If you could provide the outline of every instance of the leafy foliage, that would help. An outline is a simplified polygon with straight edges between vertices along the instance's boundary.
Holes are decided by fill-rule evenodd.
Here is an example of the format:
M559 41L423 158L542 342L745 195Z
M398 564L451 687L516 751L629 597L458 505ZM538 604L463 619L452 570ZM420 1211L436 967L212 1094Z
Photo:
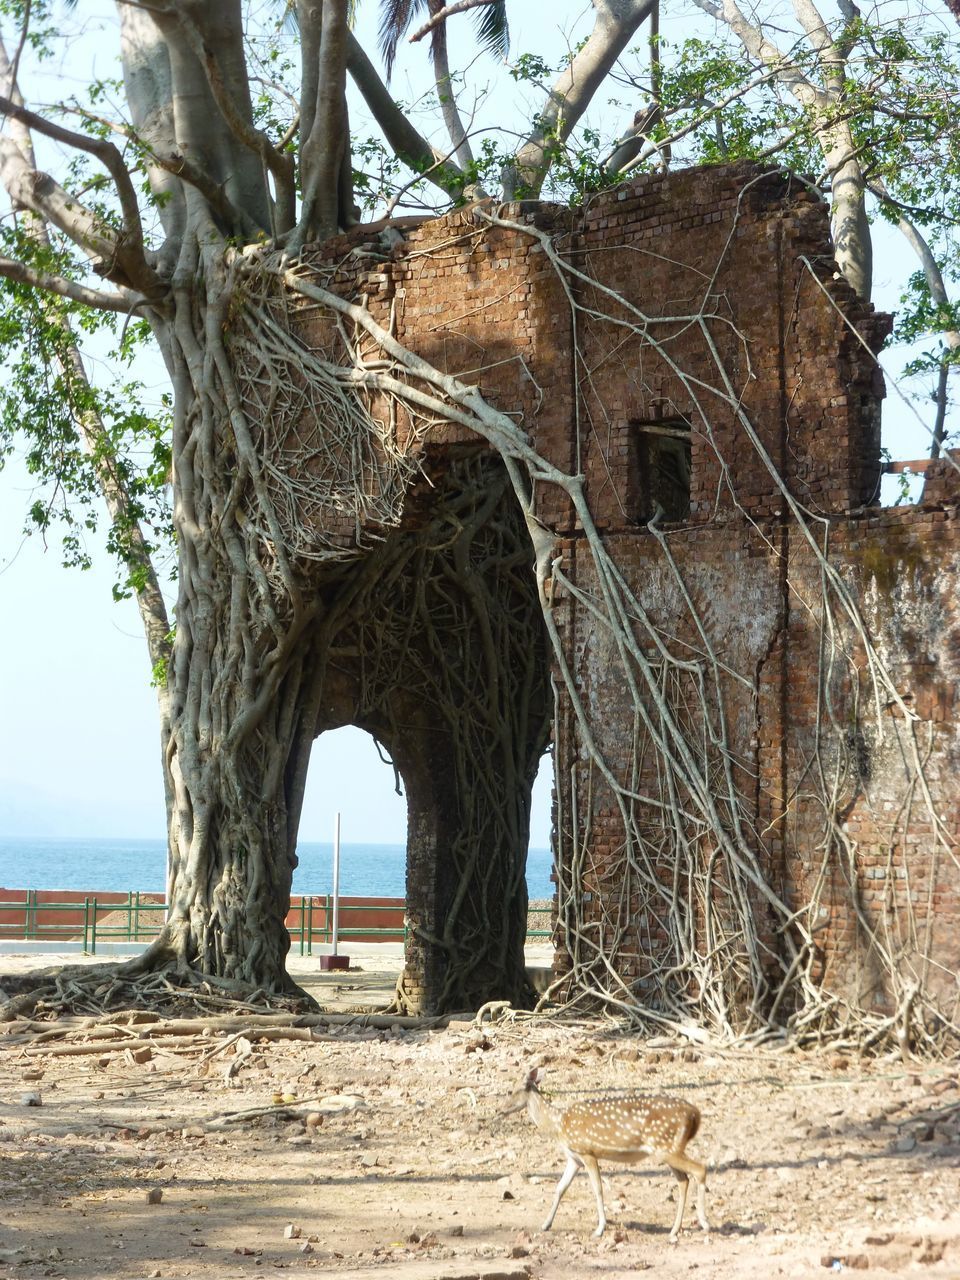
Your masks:
M673 163L714 163L742 158L774 160L815 180L829 198L831 176L825 172L817 135L824 119L849 120L863 173L874 196L873 215L897 226L903 215L921 229L946 283L960 282L957 230L960 220L960 48L937 24L922 14L883 23L857 16L851 21L838 20L828 32L844 55L844 74L839 94L831 80L831 67L800 38L788 49L789 66L824 96L832 95L834 104L825 114L822 100L803 107L770 70L752 60L730 35L687 39L673 48L662 40L659 78L663 117L650 132L651 140L672 146ZM939 336L958 327L960 308L933 304L923 271L912 276L903 295L893 340L906 343ZM958 360L938 340L908 364L907 374L926 374L938 368L943 358ZM654 150L642 168L657 165L661 155Z
M110 522L107 544L122 568L113 593L119 599L143 586L145 567L141 550L135 550L131 537L138 526L150 532L148 551L168 552L173 541L167 487L170 464L170 399L165 397L158 412L150 413L142 407L149 400L142 382L132 374L136 361L151 338L147 324L50 297L29 286L5 280L0 296L0 459L11 456L16 439L26 440L25 466L44 495L31 502L26 527L45 535L59 526L64 564L86 568L91 564L85 535L99 527L104 502L100 471L107 469L129 498L125 510ZM79 274L68 253L45 248L15 225L0 228L2 253L38 268L73 279ZM89 381L74 355L78 337L109 351L116 373L105 383ZM92 416L100 424L99 445L92 451L84 447L83 418Z

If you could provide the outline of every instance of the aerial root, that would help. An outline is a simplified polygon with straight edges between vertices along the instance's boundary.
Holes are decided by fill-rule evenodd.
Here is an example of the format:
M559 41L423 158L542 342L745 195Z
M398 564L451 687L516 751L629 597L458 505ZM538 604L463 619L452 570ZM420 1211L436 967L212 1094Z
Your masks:
M5 976L1 983L6 999L0 1006L0 1024L31 1017L37 1022L52 1022L61 1018L82 1015L97 1017L112 1011L148 1010L152 1013L178 1014L187 1017L206 1017L215 1012L241 1014L268 1011L296 1013L318 1008L312 997L294 985L282 993L269 993L251 983L245 988L238 982L223 983L214 978L170 964L156 970L130 973L124 964L108 963L89 966L76 965Z

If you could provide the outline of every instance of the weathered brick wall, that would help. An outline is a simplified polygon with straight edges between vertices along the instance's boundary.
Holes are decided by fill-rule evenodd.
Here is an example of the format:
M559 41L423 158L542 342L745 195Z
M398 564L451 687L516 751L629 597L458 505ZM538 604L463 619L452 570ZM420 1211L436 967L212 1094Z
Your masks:
M888 965L953 1002L960 959L958 737L952 717L960 654L955 605L960 549L957 471L944 462L931 469L922 509L881 511L875 507L879 477L879 402L884 390L871 355L889 326L835 278L823 206L766 178L743 196L742 170L654 179L598 202L579 231L585 267L645 312L628 318L643 331L611 342L609 320L596 321L581 333L588 425L581 440L591 504L617 565L671 651L703 657L705 646L677 589L681 578L709 642L728 670L720 682L744 833L776 891L816 934L815 980L865 1008L888 1011L892 998ZM602 753L623 787L664 801L662 770L637 717L613 644L591 612L567 598L558 605L581 699ZM619 807L595 770L580 767L576 729L568 721L558 745L559 812L568 848L589 845L583 917L588 933L622 912L624 829ZM631 525L631 424L682 418L692 423L691 510L687 526L666 528L673 569L652 535ZM671 963L665 921L651 922L635 894L629 905L637 932L622 943L616 968L642 991L646 969ZM883 668L916 721L909 720L867 662L863 642L840 600L828 592L810 538L822 547L860 613ZM597 591L592 560L583 541L569 541L567 573L587 592ZM763 452L806 512L829 520L787 521L785 502ZM875 698L884 707L878 726L870 711ZM657 656L646 634L636 629L649 657ZM704 389L704 383L731 391L730 399ZM668 855L660 872L665 884L672 873ZM675 689L673 707L682 709L686 695ZM584 298L599 308L598 289Z
M826 875L819 921L822 979L829 988L846 992L866 1007L887 1009L890 994L874 938L893 955L908 980L913 975L950 1003L956 999L956 974L960 966L960 879L957 856L960 833L960 737L955 716L960 669L960 609L956 600L960 562L960 528L955 505L949 510L925 505L917 509L881 511L831 522L831 558L857 602L879 658L901 700L872 680L852 628L835 606L833 618L856 667L841 658L827 687L834 698L833 716L845 717L851 766L838 789L835 815L842 841L848 842L842 856L824 861L824 810L802 781L814 764L817 721L826 727L832 708L817 699L816 673L823 640L820 571L807 546L792 534L785 707L787 716L782 746L790 789L785 831L786 874L796 901L808 901L822 872ZM836 754L825 740L820 758L828 775ZM851 717L855 692L865 711L857 725ZM879 718L868 710L874 696L880 704Z
M311 267L336 290L365 299L376 319L431 363L471 383L522 426L544 458L583 478L593 515L624 577L671 649L704 661L710 711L722 707L744 835L777 893L817 932L815 980L873 1009L891 1000L873 934L904 973L950 990L960 958L958 736L953 724L960 641L955 604L960 564L957 473L944 464L930 470L923 509L878 510L880 378L873 357L889 321L858 301L835 271L825 205L782 175L739 165L640 178L574 211L510 205L503 216L547 232L572 272L561 279L536 236L490 224L474 209L404 228L404 243L388 253L361 230L330 244ZM671 945L656 893L622 902L623 823L608 787L584 762L581 734L570 704L562 700L555 728L557 787L555 813L562 849L576 850L584 920L629 919L615 963L624 982L642 994L646 973ZM586 605L558 590L553 607L577 690L606 763L634 792L660 795L663 776L609 636ZM643 441L681 435L689 427L689 513L663 526L671 558L646 526ZM592 560L569 501L556 486L537 485L537 514L556 534L564 572L587 594L598 589ZM808 539L820 545L857 606L902 703L870 678L863 642L835 594L824 603L824 574ZM393 410L398 439L418 429L427 470L442 471L448 451L476 444L463 426L416 422ZM333 347L330 322L305 311L304 328L312 344ZM680 680L668 693L693 732L697 701ZM414 491L405 517L414 523L431 498L426 483ZM877 696L883 711L878 726L857 711ZM668 824L654 806L645 818L651 837ZM657 872L667 884L672 873L667 837ZM777 945L758 896L759 933ZM655 658L649 636L637 629L638 642ZM774 473L799 505L791 511Z
M875 499L879 477L879 376L870 354L887 330L888 320L855 300L824 250L828 242L827 209L800 185L741 165L645 179L598 199L585 214L569 246L574 263L633 304L627 309L591 286L580 284L581 301L603 315L581 325L581 387L588 426L582 440L591 506L601 527L622 528L637 523L630 501L631 438L638 424L683 419L692 426L691 518L704 521L739 510L758 517L777 514L784 506L769 469L747 429L752 426L766 455L799 500L815 511L844 511Z
M666 668L647 630L636 627L636 638L654 668L656 688L693 748L710 758L706 768L718 785L723 781L721 755L707 740L723 731L731 758L731 781L740 797L740 818L748 835L760 830L769 807L759 772L764 755L763 736L775 731L757 720L756 673L763 670L782 620L779 562L775 552L753 527L739 521L716 526L695 525L669 533L669 560L655 537L645 532L609 536L607 546L644 613L666 646L689 663L689 670ZM675 878L675 821L689 830L693 824L678 817L676 809L693 810L681 788L672 792L661 757L636 713L636 703L617 655L615 636L565 594L554 607L569 652L580 699L603 759L621 785L640 798L630 807L644 851L633 855L639 869L631 874L628 909L632 928L626 931L616 961L617 971L646 997L651 969L668 970L684 962L667 916ZM571 717L557 743L560 838L568 858L575 847L586 848L584 886L590 896L581 908L585 933L609 931L609 920L620 913L625 879L625 831L619 805L597 769L579 752L579 734ZM594 564L583 539L568 543L569 573L579 590L592 594L598 589ZM649 691L639 697L658 733L663 722ZM759 933L769 933L763 903L753 896ZM695 616L707 635L718 665L710 662ZM702 863L705 867L714 846L704 834ZM765 854L772 842L755 840L756 852ZM763 869L776 878L776 867L764 855ZM652 866L659 881L659 893L645 873ZM722 858L713 872L718 882L724 877ZM684 875L680 893L693 890Z
M669 550L711 644L726 668L721 694L744 827L775 890L816 931L815 981L873 1011L890 1011L891 990L876 938L895 960L905 980L922 976L927 989L953 1002L960 963L960 787L960 742L955 707L960 671L960 524L953 510L919 508L834 518L829 529L830 560L856 600L884 668L916 721L907 720L888 690L873 682L854 628L835 599L830 610L839 646L831 653L820 564L796 527L781 541L778 526L737 521L675 530L668 535ZM657 801L666 799L659 762L636 727L633 703L608 636L588 613L566 597L555 608L568 642L578 688L602 753L618 779ZM596 925L619 903L623 874L624 827L608 787L579 757L576 727L568 715L557 743L562 835L567 850L589 833L584 921ZM654 537L641 532L612 539L611 550L651 620L675 651L704 654L674 573ZM648 965L673 961L665 918L649 919L636 891L629 907L638 927L617 958L618 971L642 993ZM568 542L571 576L583 591L595 589L594 568L582 542ZM692 689L673 688L673 708L696 704ZM760 932L771 925L762 902L755 898ZM576 798L569 780L572 767L579 769ZM878 725L871 702L877 696L883 709ZM668 857L660 870L667 885L672 869ZM576 834L569 819L575 810L581 823Z

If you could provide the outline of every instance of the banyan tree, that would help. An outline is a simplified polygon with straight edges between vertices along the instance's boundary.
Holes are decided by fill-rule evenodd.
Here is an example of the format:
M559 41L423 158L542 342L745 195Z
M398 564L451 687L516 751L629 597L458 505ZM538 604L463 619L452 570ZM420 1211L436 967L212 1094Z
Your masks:
M537 203L549 173L568 162L573 129L654 8L654 0L593 0L593 25L549 87L518 145L499 156L496 190L460 116L445 34L460 9L479 10L482 33L504 51L503 4L383 5L388 63L413 16L423 17L449 146L430 143L397 104L352 30L349 0L295 0L286 18L294 94L272 93L262 18L236 0L119 2L116 14L126 108L114 111L107 86L70 110L35 110L20 91L22 69L54 6L17 4L2 48L0 168L11 207L3 256L8 334L24 353L12 385L23 414L108 503L113 541L139 605L158 691L169 839L169 917L159 939L127 972L195 971L249 990L285 991L285 929L308 760L316 734L347 723L370 731L402 775L408 800L408 946L397 1002L406 1009L450 1010L497 999L532 1004L522 961L527 911L524 869L533 778L553 735L562 763L554 808L559 961L552 995L635 1017L762 1033L797 1016L838 1027L857 1005L822 996L817 941L826 878L855 857L838 814L864 777L864 709L917 719L848 579L835 568L818 522L875 502L879 467L877 351L886 329L869 305L866 145L836 106L838 63L851 52L797 7L821 64L791 64L730 4L719 11L769 83L801 103L809 146L834 182L829 210L810 183L760 163L665 187L672 148L696 126L671 128L655 31L649 69L653 105L588 172L573 212ZM821 618L819 754L797 795L815 791L824 871L811 890L778 862L795 798L757 775L741 747L747 717L764 696L757 657L741 669L718 640L709 605L662 533L692 516L700 524L745 516L774 559L793 538L820 588L802 604ZM434 186L447 217L361 219L347 108L348 77L412 182ZM786 366L795 339L798 361L821 340L847 381L832 392L850 450L843 481L814 485L820 458L775 433L814 409L807 383ZM169 419L110 399L87 378L85 332L111 324L117 351L149 333L170 378ZM912 1018L935 1040L953 1017L902 966L908 952L873 933L886 1001L875 1025L903 1031ZM168 617L154 567L154 482L169 479L178 563L176 617ZM751 235L763 290L751 293L738 237ZM624 536L638 529L663 559L654 571ZM689 217L693 249L670 253L664 240ZM642 253L653 264L631 295L621 285ZM31 369L44 368L51 400L30 395ZM762 474L767 498L752 507L747 476ZM779 356L756 358L771 332L779 332ZM907 785L921 797L927 780L911 763ZM654 177L615 189L636 167Z

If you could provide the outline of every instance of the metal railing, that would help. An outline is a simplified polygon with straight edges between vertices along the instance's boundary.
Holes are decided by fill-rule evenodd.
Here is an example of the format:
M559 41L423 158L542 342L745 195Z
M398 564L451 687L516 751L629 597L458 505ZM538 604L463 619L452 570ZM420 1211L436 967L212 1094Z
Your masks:
M148 942L157 935L166 913L166 901L155 901L157 895L131 891L121 898L111 893L108 900L93 893L67 901L45 900L37 890L25 890L21 896L0 897L0 940L81 942L83 952L96 955L98 942ZM405 900L399 898L389 903L356 902L341 897L338 941L349 942L350 938L371 941L406 941ZM327 946L333 942L333 897L329 894L296 897L286 920L292 944L298 944L300 955L311 955L314 944ZM552 938L552 908L529 908L527 940L539 940ZM401 921L379 925L358 921L358 916L380 918L388 914ZM530 929L530 917L546 917L544 929Z
M166 908L166 903L150 900L156 895L145 895L138 891L130 891L122 900L113 895L108 902L93 894L67 901L46 900L37 890L25 890L22 899L14 896L0 899L0 939L81 942L83 951L96 954L97 941L147 941L158 934ZM123 918L105 923L100 917L118 914ZM18 914L21 919L3 920L3 916ZM64 917L57 923L56 916Z
M299 924L291 928L289 915L288 926L292 942L299 941L300 954L312 955L313 943L331 944L333 940L333 894L301 898L299 908L294 908ZM343 923L359 913L400 913L405 921L404 903L400 900L392 905L355 904L341 898L339 908L338 942L360 937L369 940L373 934L376 941L405 941L407 932L406 923L380 928L368 925L349 927Z

